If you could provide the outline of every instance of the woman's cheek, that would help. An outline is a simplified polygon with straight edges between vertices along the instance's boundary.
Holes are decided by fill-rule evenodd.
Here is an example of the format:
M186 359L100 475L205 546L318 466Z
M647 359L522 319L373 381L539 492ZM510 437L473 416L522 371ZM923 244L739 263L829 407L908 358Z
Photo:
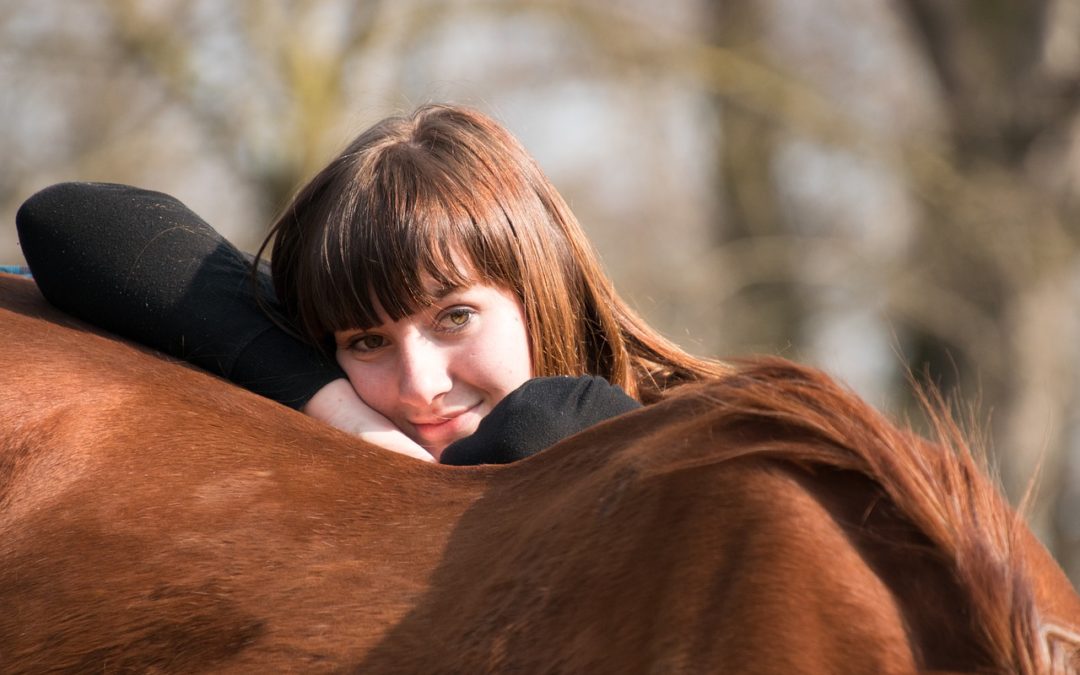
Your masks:
M385 399L383 400L387 390L386 383L382 381L384 377L377 366L358 360L346 350L338 350L336 357L337 362L342 367L354 390L364 403L384 416L388 416Z

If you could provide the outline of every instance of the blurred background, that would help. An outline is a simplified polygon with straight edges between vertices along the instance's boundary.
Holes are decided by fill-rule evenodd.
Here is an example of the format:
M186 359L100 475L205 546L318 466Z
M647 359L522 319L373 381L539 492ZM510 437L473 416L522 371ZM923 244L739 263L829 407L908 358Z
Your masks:
M483 109L507 125L533 153L578 214L624 296L657 327L695 353L718 356L776 353L826 368L894 417L920 423L908 376L941 387L989 443L1008 495L1016 504L1037 471L1040 479L1028 521L1077 583L1080 567L1080 0L666 0L309 0L0 0L0 263L22 264L13 221L18 204L36 190L62 179L130 182L175 194L244 249L252 250L293 190L366 125L428 101L454 101Z

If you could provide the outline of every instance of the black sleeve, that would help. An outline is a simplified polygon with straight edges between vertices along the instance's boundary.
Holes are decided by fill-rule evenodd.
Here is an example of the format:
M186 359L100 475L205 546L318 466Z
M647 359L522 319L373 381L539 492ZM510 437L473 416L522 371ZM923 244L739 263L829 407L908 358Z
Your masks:
M536 378L528 381L499 402L481 422L475 433L448 446L441 455L440 463L451 465L501 464L525 458L604 420L641 407L639 403L618 387L597 376L565 377L567 376Z
M17 212L16 222L23 254L44 297L64 311L114 333L185 360L273 400L298 409L328 382L345 374L317 350L280 329L257 302L250 275L250 260L189 209L170 195L122 185L93 183L62 183L42 190L26 201ZM273 309L277 307L266 270L260 270L260 297Z

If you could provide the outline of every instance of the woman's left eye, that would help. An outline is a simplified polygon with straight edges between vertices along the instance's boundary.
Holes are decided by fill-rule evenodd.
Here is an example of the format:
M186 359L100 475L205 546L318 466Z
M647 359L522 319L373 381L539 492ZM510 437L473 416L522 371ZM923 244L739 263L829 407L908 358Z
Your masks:
M454 307L442 313L437 321L443 329L456 330L463 328L469 324L473 318L476 312L474 310L464 307Z

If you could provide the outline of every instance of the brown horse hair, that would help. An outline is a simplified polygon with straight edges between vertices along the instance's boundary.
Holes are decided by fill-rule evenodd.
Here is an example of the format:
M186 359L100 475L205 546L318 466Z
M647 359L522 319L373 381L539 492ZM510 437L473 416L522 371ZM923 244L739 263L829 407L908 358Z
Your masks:
M946 563L958 588L967 596L971 614L970 627L986 661L1009 673L1075 672L1080 654L1080 638L1058 627L1042 625L1019 538L1024 531L1023 515L1031 489L1016 512L1009 508L989 476L987 454L983 445L973 445L936 390L916 388L918 399L929 420L933 442L894 424L851 392L820 372L782 359L769 357L737 362L734 374L708 385L707 395L719 415L716 424L723 428L768 429L774 432L766 441L746 444L737 457L762 456L790 464L854 471L874 481L897 510L937 548L937 559Z
M983 474L985 453L970 444L937 393L922 392L936 441L902 430L824 373L774 357L738 363L727 376L678 388L662 402L596 426L534 458L505 467L437 467L367 446L315 421L196 372L181 370L106 340L45 304L31 282L0 275L0 323L10 346L0 354L11 375L0 399L0 602L0 646L6 671L172 668L202 671L236 658L234 670L305 668L289 650L324 650L326 667L353 672L431 672L504 672L503 664L547 664L550 672L571 652L550 646L582 635L571 672L593 672L614 657L627 673L651 658L655 670L712 654L789 673L801 647L825 645L807 659L835 673L848 657L893 673L917 668L1012 673L1080 673L1080 601L1063 572ZM333 563L310 586L297 587L313 559ZM608 623L613 605L624 608L623 632L592 630ZM337 611L340 630L309 630L312 620ZM777 639L775 624L808 627ZM493 573L476 586L477 569ZM432 620L448 631L434 636Z

